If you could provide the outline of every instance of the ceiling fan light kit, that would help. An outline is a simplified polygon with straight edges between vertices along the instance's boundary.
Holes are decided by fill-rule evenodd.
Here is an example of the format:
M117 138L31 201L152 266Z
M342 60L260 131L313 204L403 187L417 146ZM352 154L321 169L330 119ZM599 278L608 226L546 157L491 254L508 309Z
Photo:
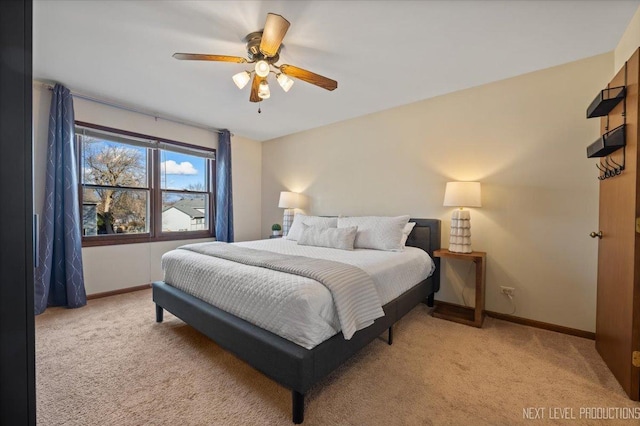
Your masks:
M286 93L290 90L295 81L289 77L293 77L330 91L337 89L337 81L294 66L284 64L279 66L275 64L279 61L279 54L282 47L282 42L290 24L284 17L268 12L264 30L249 33L245 38L247 45L247 59L235 56L182 53L175 53L173 57L180 60L194 60L241 63L255 63L254 69L250 71L246 70L236 74L231 77L238 88L242 89L250 82L253 73L250 97L250 102L259 102L270 97L270 91L267 78L270 73L275 72L277 82ZM279 73L272 71L271 67L275 68Z
M246 71L242 71L242 72L235 74L232 78L237 87L240 89L244 88L250 80L251 78L250 73Z
M260 84L259 86L258 95L261 99L268 99L270 96L270 91L269 86L266 80L263 80Z
M270 65L264 60L259 60L255 65L255 70L256 74L260 77L267 77L270 71Z
M281 73L278 73L276 77L277 81L281 87L285 92L288 92L291 88L293 86L294 82L292 79Z

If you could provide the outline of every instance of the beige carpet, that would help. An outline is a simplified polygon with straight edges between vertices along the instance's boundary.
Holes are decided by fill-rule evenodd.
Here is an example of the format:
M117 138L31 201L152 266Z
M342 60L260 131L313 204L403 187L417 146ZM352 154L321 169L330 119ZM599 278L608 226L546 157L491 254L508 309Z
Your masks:
M426 305L420 305L395 326L394 344L390 347L381 339L375 341L310 391L306 399L305 425L429 425L600 424L604 422L580 419L580 407L640 407L627 398L594 349L594 341L536 329L488 318L482 330L432 318ZM234 357L166 311L164 323L156 324L150 289L128 294L90 301L87 307L73 310L50 309L36 319L37 408L39 425L290 425L290 392ZM523 408L542 407L540 420L523 419ZM550 419L564 407L573 409L574 420ZM639 420L605 422L605 424L638 424Z

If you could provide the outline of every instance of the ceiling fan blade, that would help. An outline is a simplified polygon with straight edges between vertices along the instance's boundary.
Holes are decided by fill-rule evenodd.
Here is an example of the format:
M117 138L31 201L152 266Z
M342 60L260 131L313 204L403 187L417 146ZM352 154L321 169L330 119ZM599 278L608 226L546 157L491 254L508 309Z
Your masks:
M282 73L299 79L330 91L336 90L338 84L337 81L328 78L300 68L293 66L284 64L279 68Z
M261 53L267 57L272 57L277 54L283 39L290 25L289 21L280 15L268 13L259 49Z
M213 61L228 62L241 63L245 63L248 61L244 58L235 56L216 55L204 54L182 53L174 53L173 57L180 60L190 60Z
M259 75L254 75L254 77L252 83L250 97L250 102L260 102L262 99L258 96L259 86L263 79L264 78L257 76Z

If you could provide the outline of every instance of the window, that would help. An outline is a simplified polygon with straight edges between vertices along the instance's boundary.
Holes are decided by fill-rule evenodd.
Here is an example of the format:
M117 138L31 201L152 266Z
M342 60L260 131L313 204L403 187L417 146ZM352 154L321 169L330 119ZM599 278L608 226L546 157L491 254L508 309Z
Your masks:
M148 172L149 166L149 149L111 140L105 136L86 135L77 133L77 139L82 148L81 164L83 235L88 236L119 234L134 234L149 233L149 211L150 189Z
M213 236L213 174L216 151L204 148L76 121L76 140L78 153L80 193L80 208L82 219L83 245L87 246L155 241Z
M206 169L206 158L164 150L160 151L161 161L160 167L161 177L162 205L162 231L167 232L203 230L207 228L208 216L209 194L207 190L207 180L205 174L197 172Z

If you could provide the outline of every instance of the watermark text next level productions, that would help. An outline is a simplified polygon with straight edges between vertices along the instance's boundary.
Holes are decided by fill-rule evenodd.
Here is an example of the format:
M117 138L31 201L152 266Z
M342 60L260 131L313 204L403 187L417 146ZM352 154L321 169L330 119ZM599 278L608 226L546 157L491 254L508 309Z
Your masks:
M636 420L640 419L640 407L582 407L578 408L570 407L524 407L522 413L523 419L532 420L578 420L582 419L597 420Z

